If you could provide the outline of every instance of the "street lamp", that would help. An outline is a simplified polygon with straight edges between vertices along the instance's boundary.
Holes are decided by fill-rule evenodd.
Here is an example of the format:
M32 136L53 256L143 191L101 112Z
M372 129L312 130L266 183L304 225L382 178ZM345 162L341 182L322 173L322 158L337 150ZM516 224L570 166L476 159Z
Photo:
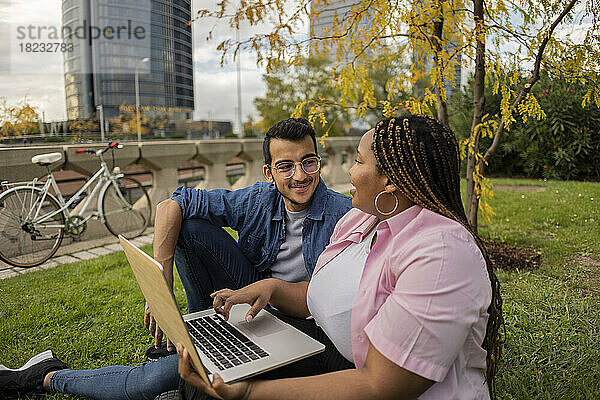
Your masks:
M101 142L104 142L105 140L105 128L104 124L103 105L101 104L97 106L98 116L99 121L100 125L101 138Z
M137 134L138 142L141 142L141 132L140 121L139 98L139 67L140 63L145 63L151 60L147 57L138 61L136 65L135 72L135 84L136 106L136 118Z

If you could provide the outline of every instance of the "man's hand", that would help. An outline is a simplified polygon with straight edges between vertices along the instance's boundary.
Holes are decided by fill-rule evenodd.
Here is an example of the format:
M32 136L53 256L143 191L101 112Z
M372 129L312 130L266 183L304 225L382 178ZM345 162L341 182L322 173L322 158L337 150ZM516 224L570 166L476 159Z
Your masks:
M213 374L213 378L212 387L205 382L198 373L194 370L190 360L189 354L181 344L177 344L177 351L179 358L178 371L182 379L191 385L213 397L219 399L227 400L248 399L252 389L252 382L246 381L239 382L229 385L224 383L223 379L217 374Z
M246 315L246 321L250 322L258 313L262 309L269 303L275 289L275 281L272 279L265 279L249 285L239 290L223 289L217 291L211 294L213 301L213 307L216 312L224 316L225 320L229 318L229 313L233 305L238 304L250 304L251 308Z
M153 317L150 309L147 303L145 304L144 319L144 326L148 329L150 333L155 339L155 348L159 348L162 342L163 337L163 333ZM172 351L175 347L167 337L167 351Z

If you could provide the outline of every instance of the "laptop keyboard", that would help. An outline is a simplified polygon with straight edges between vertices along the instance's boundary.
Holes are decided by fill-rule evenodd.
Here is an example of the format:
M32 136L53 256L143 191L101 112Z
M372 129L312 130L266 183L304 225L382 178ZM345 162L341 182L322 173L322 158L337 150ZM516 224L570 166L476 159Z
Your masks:
M187 328L196 346L198 346L214 365L221 370L227 369L257 360L268 356L269 354L249 339L241 332L226 322L216 314L202 317L186 322Z

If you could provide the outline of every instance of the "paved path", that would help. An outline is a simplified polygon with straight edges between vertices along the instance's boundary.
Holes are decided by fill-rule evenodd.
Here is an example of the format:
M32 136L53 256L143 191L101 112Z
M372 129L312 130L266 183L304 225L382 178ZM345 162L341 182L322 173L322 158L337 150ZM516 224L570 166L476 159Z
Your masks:
M122 251L121 245L118 242L118 238L111 235L106 237L87 241L78 242L74 242L70 239L64 239L63 244L52 258L42 265L32 268L21 268L13 267L0 261L0 280L27 273L51 268L58 265L71 263L96 258L104 255ZM153 237L153 228L148 228L143 235L132 240L135 245L140 246L152 243Z

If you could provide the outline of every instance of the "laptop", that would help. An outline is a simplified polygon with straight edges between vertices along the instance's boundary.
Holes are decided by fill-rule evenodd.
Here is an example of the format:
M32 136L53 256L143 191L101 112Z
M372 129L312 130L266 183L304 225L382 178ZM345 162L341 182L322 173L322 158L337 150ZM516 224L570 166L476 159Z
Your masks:
M164 276L162 266L151 257L120 235L120 241L135 276L154 317L166 336L174 343L181 343L188 350L194 368L209 386L214 372L218 372L225 382L235 382L282 366L324 351L324 345L263 309L249 323L245 321L245 316L250 307L246 304L239 304L232 307L228 322L212 309L202 311L182 316L180 312L171 289Z

